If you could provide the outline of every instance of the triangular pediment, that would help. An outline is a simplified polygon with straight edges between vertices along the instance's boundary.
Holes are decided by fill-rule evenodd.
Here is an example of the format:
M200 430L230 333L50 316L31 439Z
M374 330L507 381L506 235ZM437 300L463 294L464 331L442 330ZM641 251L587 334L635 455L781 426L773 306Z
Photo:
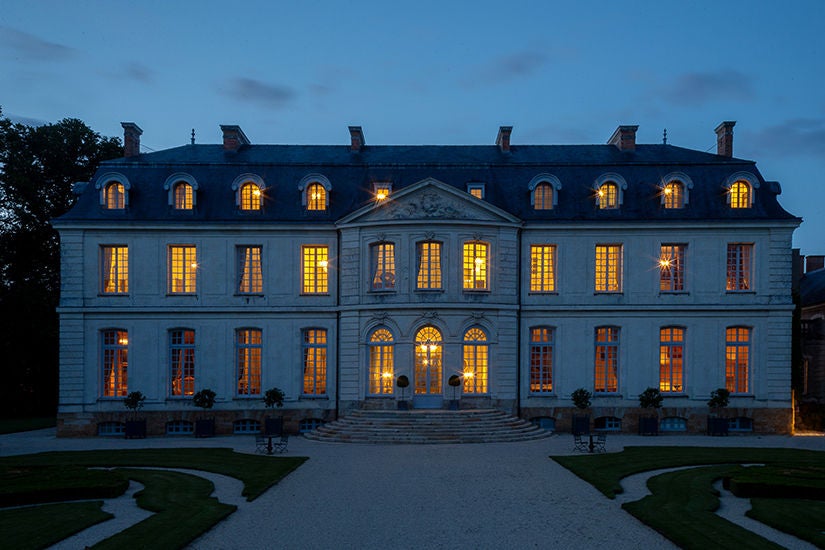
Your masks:
M427 178L392 194L388 200L368 205L339 220L337 224L367 223L391 221L436 220L461 220L500 223L519 223L519 219L505 211L433 178Z

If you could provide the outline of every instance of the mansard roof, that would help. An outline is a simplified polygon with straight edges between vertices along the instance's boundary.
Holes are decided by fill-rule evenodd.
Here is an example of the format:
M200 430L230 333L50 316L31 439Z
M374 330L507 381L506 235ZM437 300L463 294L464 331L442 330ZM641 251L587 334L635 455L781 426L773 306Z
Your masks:
M393 194L430 177L465 193L469 182L485 183L485 201L526 223L562 221L667 221L798 220L778 203L779 183L764 181L754 162L665 144L637 145L633 151L623 151L613 145L512 145L506 153L498 146L405 145L365 146L356 151L344 145L261 145L245 143L233 152L220 145L195 144L103 162L93 180L79 195L76 206L59 220L63 222L95 222L119 220L186 223L267 221L311 223L333 223L374 202L373 183L391 181ZM94 184L107 173L121 173L130 183L128 207L122 211L102 211ZM265 184L263 209L258 213L238 212L232 182L246 172L260 177ZM175 173L188 174L198 182L196 208L184 213L170 209L164 184ZM731 209L726 202L725 181L737 172L749 172L758 183L752 209ZM602 174L618 173L627 183L620 209L600 210L595 206L593 184ZM685 173L693 183L686 208L664 210L660 200L662 177L675 172ZM322 174L331 185L328 211L306 211L298 185L310 174ZM534 210L530 201L529 183L542 172L553 175L561 182L557 203L552 210Z

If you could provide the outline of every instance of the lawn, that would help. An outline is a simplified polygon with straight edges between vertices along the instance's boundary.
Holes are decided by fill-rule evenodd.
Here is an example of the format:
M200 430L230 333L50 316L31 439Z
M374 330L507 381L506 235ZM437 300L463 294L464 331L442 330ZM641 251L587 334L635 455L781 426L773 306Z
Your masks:
M56 418L53 416L49 417L34 417L22 418L0 419L0 434L4 434L29 431L53 427L56 425Z
M129 467L185 468L223 474L240 480L244 483L243 495L252 501L305 461L306 457L268 457L237 453L229 449L139 449L135 450L53 452L0 458L0 507L68 500L109 498L124 493L131 478L146 486L136 495L137 505L155 513L151 517L100 543L96 548L181 548L233 512L236 507L221 503L210 495L214 488L211 481L191 475L163 470L134 469ZM100 500L78 503L64 503L0 510L0 531L17 542L9 548L44 548L108 517L100 508ZM55 506L72 521L51 521ZM89 467L116 468L112 470L86 469Z
M718 495L712 484L718 479L729 480L730 485L760 496L752 500L754 508L748 515L821 547L825 547L825 501L782 498L764 498L768 496L786 497L800 491L800 486L819 487L823 485L825 453L787 449L674 447L628 447L623 452L598 455L551 457L556 461L595 487L611 499L621 491L620 480L629 475L649 471L686 466L698 467L657 475L647 482L652 494L637 501L623 504L623 508L683 548L735 547L740 548L778 548L775 544L721 518L714 513L719 504ZM822 498L823 491L806 490L805 496ZM739 464L764 464L765 467L741 468Z

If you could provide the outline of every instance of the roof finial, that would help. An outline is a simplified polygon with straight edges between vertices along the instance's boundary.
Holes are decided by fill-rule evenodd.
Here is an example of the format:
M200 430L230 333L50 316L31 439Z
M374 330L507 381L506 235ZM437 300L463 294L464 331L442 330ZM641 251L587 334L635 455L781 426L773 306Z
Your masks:
M191 144L195 144L195 130L196 129L192 128L191 133Z
M663 144L667 145L667 130L666 127L663 131Z

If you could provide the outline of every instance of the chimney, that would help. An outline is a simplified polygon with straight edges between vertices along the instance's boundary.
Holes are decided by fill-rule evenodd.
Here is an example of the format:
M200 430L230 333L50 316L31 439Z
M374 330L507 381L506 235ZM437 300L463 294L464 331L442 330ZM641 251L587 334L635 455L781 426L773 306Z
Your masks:
M608 141L608 144L616 146L620 151L634 152L636 148L636 132L638 129L638 125L620 125L614 132Z
M728 157L733 157L733 128L737 122L733 121L724 121L715 128L715 132L717 136L717 155Z
M120 122L124 130L124 157L129 157L138 156L140 153L140 137L143 132L134 122Z
M237 152L243 145L250 145L250 141L238 125L219 125L223 133L223 147L225 151Z
M806 266L805 273L811 272L815 270L823 269L825 266L825 256L821 255L805 255Z
M360 152L366 144L363 131L361 126L348 126L349 130L351 139L351 144L350 148L351 152Z
M500 126L499 129L496 140L496 145L499 147L501 152L506 153L510 153L510 137L512 132L513 126Z

